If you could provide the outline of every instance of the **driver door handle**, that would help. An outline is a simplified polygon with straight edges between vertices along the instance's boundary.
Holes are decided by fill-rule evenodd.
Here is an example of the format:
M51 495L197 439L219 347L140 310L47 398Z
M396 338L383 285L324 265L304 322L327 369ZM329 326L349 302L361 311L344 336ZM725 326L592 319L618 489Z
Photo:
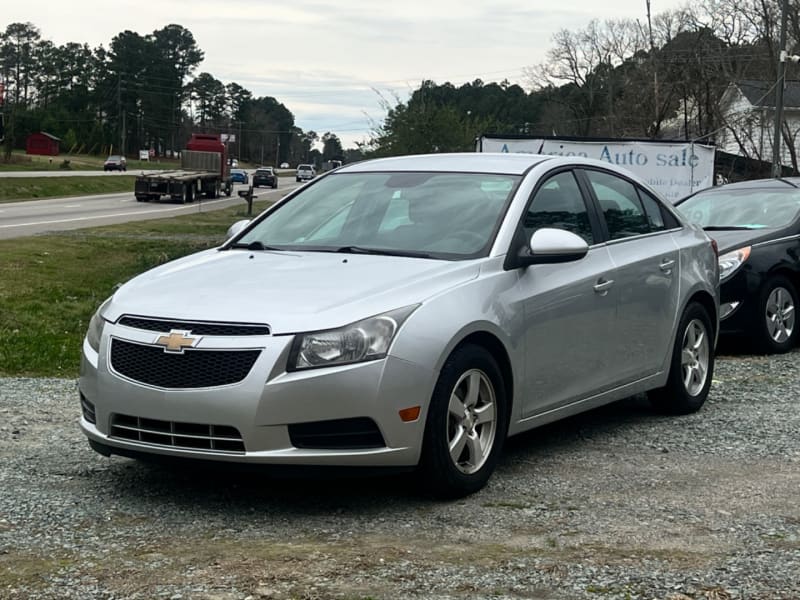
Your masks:
M675 263L675 260L671 259L663 259L659 266L661 270L666 274L670 274Z
M608 293L608 291L614 283L614 280L607 280L602 278L593 286L594 292L604 296Z

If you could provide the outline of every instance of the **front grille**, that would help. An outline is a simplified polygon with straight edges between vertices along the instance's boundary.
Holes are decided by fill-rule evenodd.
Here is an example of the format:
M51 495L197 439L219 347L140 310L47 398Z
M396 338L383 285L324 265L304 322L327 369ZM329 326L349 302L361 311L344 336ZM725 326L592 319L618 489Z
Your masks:
M165 388L199 388L220 386L233 384L243 380L247 375L260 354L260 350L204 350L188 349L181 353L166 353L162 347L146 345L113 339L111 347L111 365L114 371L130 379L145 384Z
M224 336L244 336L269 335L270 331L268 326L261 324L235 323L212 323L159 319L135 316L124 316L119 320L118 324L143 330L159 332L168 332L172 330L179 330L190 331L195 335Z
M110 437L115 438L177 448L215 452L245 453L245 448L241 435L235 427L220 425L185 423L157 420L119 414L112 414Z
M84 419L90 423L96 424L96 416L94 404L89 401L85 397L82 392L79 392L82 412Z
M315 449L361 449L385 447L385 442L381 433L376 424L372 419L364 417L311 422L288 425L288 431L292 445L298 448Z

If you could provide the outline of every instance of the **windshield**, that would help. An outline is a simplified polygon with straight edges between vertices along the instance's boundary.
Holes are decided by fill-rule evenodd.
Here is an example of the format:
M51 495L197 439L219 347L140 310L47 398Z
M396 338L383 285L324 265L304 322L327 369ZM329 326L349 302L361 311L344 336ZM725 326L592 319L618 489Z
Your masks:
M676 207L687 219L704 227L725 228L774 228L786 226L796 219L800 210L800 190L794 188L778 189L756 189L729 190L721 189L698 193Z
M338 173L327 176L278 207L237 240L236 247L244 247L257 243L272 249L379 253L454 259L476 257L487 253L519 177L508 175L465 173L404 173Z

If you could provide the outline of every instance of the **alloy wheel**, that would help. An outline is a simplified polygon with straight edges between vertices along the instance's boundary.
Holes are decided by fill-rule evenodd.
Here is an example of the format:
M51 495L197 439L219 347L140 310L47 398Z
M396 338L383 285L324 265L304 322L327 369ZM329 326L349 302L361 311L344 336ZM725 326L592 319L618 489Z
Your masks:
M765 316L768 335L775 343L784 343L790 338L793 332L795 323L795 308L793 298L789 291L780 286L773 289L769 295L766 304Z
M490 379L482 370L472 369L462 374L451 392L448 409L447 436L450 457L457 469L465 474L475 473L482 467L491 453L495 440L497 429L497 409L495 392Z
M710 351L710 345L705 325L698 319L693 319L689 323L685 331L682 344L681 363L682 376L684 387L689 395L695 396L703 390L708 374Z

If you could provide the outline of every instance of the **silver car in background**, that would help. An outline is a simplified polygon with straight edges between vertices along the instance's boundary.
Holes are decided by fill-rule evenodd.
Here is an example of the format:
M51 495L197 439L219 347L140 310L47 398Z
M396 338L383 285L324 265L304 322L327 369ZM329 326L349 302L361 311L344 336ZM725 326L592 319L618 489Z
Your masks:
M432 494L454 497L479 490L489 479L507 436L647 390L657 409L676 414L700 410L711 386L718 321L718 265L715 247L701 229L691 225L633 175L606 163L581 158L499 154L444 154L380 159L348 165L320 177L281 200L251 222L236 223L225 245L165 264L128 281L96 311L84 342L80 381L81 425L93 448L104 455L158 455L260 464L412 468Z

